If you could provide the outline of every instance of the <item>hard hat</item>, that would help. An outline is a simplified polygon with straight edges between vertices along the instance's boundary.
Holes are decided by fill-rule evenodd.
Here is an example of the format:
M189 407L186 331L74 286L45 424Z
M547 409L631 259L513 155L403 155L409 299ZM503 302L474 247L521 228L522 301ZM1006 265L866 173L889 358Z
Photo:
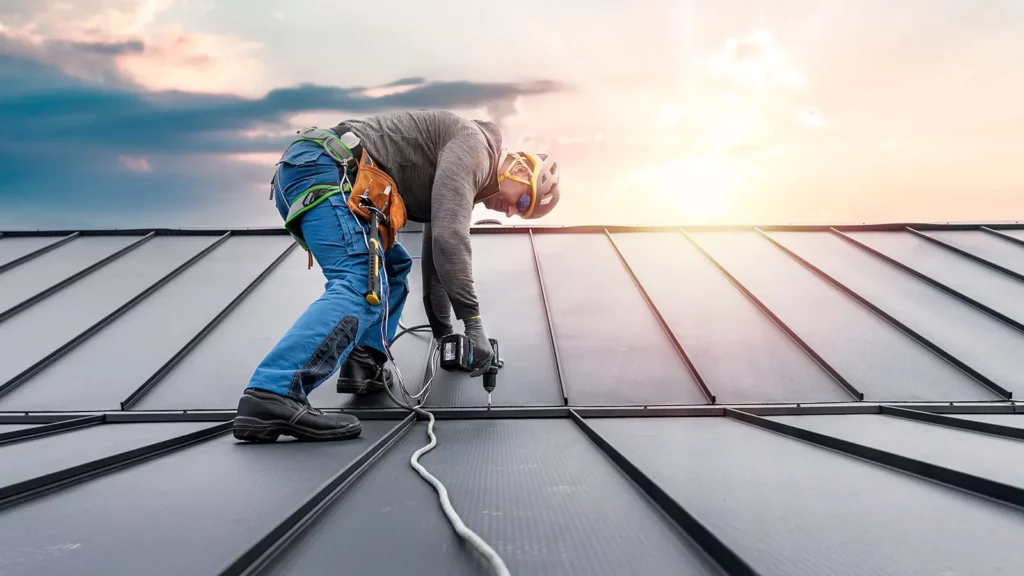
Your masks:
M559 177L558 163L546 154L534 154L525 152L511 153L513 161L502 175L498 176L498 183L507 178L529 185L529 192L522 195L517 202L517 208L524 219L532 219L539 218L551 212L560 198L560 192L558 187ZM511 174L511 170L520 163L532 173L528 182Z

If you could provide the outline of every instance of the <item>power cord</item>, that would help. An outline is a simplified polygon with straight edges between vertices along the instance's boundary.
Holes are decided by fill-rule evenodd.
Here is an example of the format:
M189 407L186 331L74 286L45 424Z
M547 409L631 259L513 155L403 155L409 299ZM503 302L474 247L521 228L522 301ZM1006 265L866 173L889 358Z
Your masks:
M420 407L425 403L437 372L440 353L440 343L435 341L429 356L430 376L418 394L412 396L406 388L398 365L392 353L386 334L389 318L389 290L386 267L382 266L380 278L384 318L381 324L381 340L387 357L391 362L405 402L398 400L387 385L385 389L391 400L397 405L427 417L429 421L427 431L430 442L412 454L410 463L423 479L433 486L438 494L442 509L457 534L474 547L491 565L498 576L507 576L511 574L500 555L484 540L466 525L451 504L446 487L419 463L420 456L432 450L437 444L437 439L433 431L435 419L433 414ZM429 325L422 325L406 328L399 320L399 326L403 328L395 336L392 343L404 334L412 332L429 331ZM363 230L364 241L369 251L369 243ZM383 248L380 248L380 260L384 262ZM350 213L356 218L355 214L349 206Z

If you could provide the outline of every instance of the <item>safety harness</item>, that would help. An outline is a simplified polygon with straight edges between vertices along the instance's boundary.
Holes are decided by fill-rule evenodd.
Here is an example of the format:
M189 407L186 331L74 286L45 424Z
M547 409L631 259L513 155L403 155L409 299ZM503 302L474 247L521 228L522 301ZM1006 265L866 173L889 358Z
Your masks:
M344 175L338 184L317 184L303 191L290 205L284 226L300 247L309 252L309 267L312 267L312 255L301 233L301 218L306 212L333 195L350 192L347 202L352 211L368 221L376 220L381 244L386 248L392 247L396 241L398 232L406 223L405 205L392 178L375 163L361 144L358 136L351 132L346 132L339 137L329 130L312 127L298 132L299 136L291 144L303 141L313 142L323 147L325 151L339 166L340 172ZM355 181L350 183L347 176L355 171ZM371 220L371 209L377 217Z

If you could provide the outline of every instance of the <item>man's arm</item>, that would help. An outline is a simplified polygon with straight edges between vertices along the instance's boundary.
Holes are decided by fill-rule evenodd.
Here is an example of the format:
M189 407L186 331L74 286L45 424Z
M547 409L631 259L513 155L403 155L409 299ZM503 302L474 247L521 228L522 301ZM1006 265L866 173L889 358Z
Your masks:
M451 304L444 286L438 274L433 260L432 237L432 229L430 224L426 223L423 227L423 233L421 259L421 274L424 287L423 292L423 302L426 315L434 336L439 338L453 332L451 321Z
M474 195L487 176L489 165L488 149L482 134L467 133L452 140L439 155L432 192L431 229L430 238L433 264L449 298L456 317L461 320L479 315L479 304L475 291L472 270L472 249L469 229L471 224Z

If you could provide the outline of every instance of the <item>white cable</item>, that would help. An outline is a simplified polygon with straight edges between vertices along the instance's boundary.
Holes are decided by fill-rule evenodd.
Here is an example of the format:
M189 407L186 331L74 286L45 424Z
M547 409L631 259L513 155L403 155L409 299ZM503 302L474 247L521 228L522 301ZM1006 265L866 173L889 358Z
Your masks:
M382 342L387 355L395 369L400 388L408 404L397 401L387 386L386 389L393 402L400 406L428 417L429 421L427 431L430 443L414 452L410 460L411 466L437 491L442 509L457 534L473 546L485 558L489 561L498 576L510 576L510 572L499 554L484 540L464 523L450 502L445 485L426 470L419 462L419 457L433 449L438 444L433 429L435 421L434 415L420 407L425 403L435 377L440 353L440 344L432 347L428 360L431 371L430 377L416 396L411 396L406 388L400 371L390 349L386 336L387 325L389 320L389 286L387 282L386 266L381 265L381 278L384 309L384 318L381 326L382 332ZM384 262L383 248L381 247L381 262ZM413 404L413 399L421 401L417 404Z

